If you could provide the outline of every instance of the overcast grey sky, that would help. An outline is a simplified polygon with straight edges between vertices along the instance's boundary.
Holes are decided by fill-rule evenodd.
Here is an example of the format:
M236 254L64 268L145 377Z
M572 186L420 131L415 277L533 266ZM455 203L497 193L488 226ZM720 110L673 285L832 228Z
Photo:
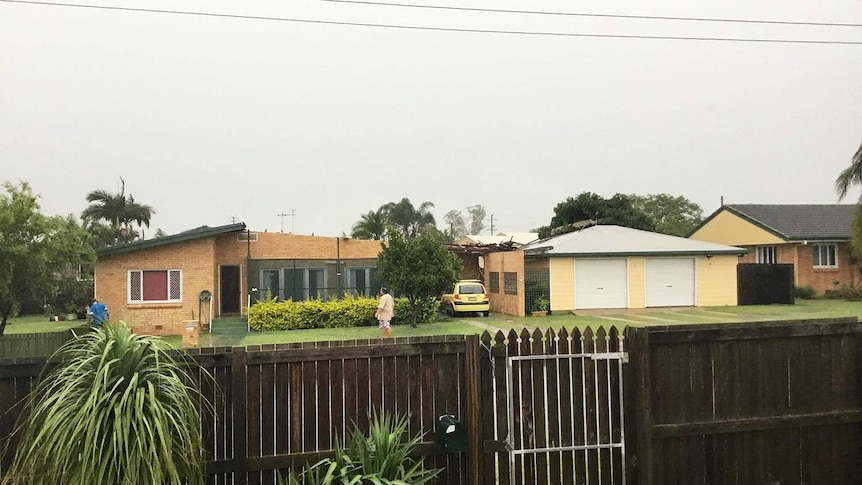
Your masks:
M664 192L687 196L711 213L721 198L734 203L835 203L833 182L862 140L862 45L807 45L550 37L397 30L0 3L0 181L28 180L40 195L45 213L81 214L89 190L117 190L120 176L135 199L156 207L151 226L172 233L203 225L222 225L235 217L257 230L279 231L279 212L296 209L295 233L347 234L361 214L400 197L433 202L439 226L446 211L482 203L500 230L523 231L548 223L555 203L586 190L603 194ZM699 23L435 11L323 2L317 0L165 1L104 0L99 4L327 20L468 28L628 34L814 39L862 41L862 28ZM577 12L862 23L862 0L737 0L571 1L409 0L414 3Z

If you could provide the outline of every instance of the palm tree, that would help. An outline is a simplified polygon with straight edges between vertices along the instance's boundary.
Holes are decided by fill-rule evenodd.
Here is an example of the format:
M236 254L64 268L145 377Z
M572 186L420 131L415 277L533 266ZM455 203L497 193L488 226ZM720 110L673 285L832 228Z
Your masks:
M366 214L362 215L360 220L353 225L351 236L356 239L362 239L381 240L385 239L386 231L389 225L387 211L382 207L376 211L370 211Z
M836 190L839 196L839 200L844 198L849 190L854 186L862 186L862 144L851 159L851 163L849 167L842 171L836 180L835 185Z
M851 159L850 166L841 172L836 180L835 185L836 190L839 196L839 200L843 199L851 188L855 186L862 186L862 146L861 144ZM862 260L862 196L860 196L859 203L859 211L851 227L852 244L856 258ZM862 265L859 270L862 271Z
M389 216L389 221L400 228L404 236L408 238L412 238L418 236L423 228L428 227L436 227L436 223L433 214L428 210L435 205L429 201L423 202L418 208L414 207L408 198L403 198L397 203L391 203L387 204L382 207L387 209Z
M115 194L104 190L97 190L89 193L86 198L90 205L82 212L81 216L87 226L91 226L98 221L106 221L114 235L114 242L128 242L138 237L137 231L133 230L132 225L149 227L151 217L155 212L152 206L137 203L132 195L126 195L124 181L121 177L121 190Z

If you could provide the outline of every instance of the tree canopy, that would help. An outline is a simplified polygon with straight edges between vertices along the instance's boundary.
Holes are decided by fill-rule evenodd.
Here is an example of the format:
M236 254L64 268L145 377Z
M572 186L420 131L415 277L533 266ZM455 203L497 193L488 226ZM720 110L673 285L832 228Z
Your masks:
M387 230L389 226L387 210L382 207L375 211L371 211L362 215L359 221L353 225L351 235L354 239L362 239L381 240L385 238Z
M436 223L433 214L430 213L430 209L435 205L429 201L425 201L415 208L408 198L402 198L398 203L389 203L383 206L387 212L389 222L400 229L404 237L411 238L417 237L423 228L428 227L436 227Z
M476 205L467 207L467 211L469 215L469 233L475 235L481 234L485 227L484 220L486 216L486 209L481 205Z
M660 233L682 237L686 237L703 221L703 210L699 205L682 196L673 196L669 194L664 193L660 194L651 194L644 196L634 194L630 195L634 208L643 212L651 219L655 230Z
M461 260L454 254L448 251L444 245L427 235L423 235L413 238L405 238L402 233L394 232L379 254L376 267L379 279L396 293L405 296L410 302L411 315L408 317L414 326L420 308L443 293L447 287L456 281L461 269Z
M835 188L840 200L845 197L851 188L856 187L862 187L862 144L851 158L850 165L840 173L835 182ZM851 241L854 255L857 260L862 261L862 196L860 196L859 202L859 211L851 227Z
M446 226L445 232L454 240L462 237L467 234L467 228L461 211L452 209L444 217L444 222Z
M538 229L540 237L544 238L572 230L571 225L575 223L589 220L596 221L601 224L616 225L651 231L655 229L654 223L650 217L640 209L635 206L635 202L631 196L619 193L608 199L591 192L584 192L575 197L569 197L556 205L552 219L549 226L544 226Z
M149 227L151 217L155 212L152 206L147 205L136 202L132 194L125 194L125 181L121 178L121 189L116 193L103 190L96 190L89 193L85 199L90 205L82 212L81 217L96 246L101 247L119 243L131 242L141 237L141 233L133 227Z
M384 204L375 211L370 211L362 216L352 227L351 236L358 239L366 239L383 240L392 228L398 229L405 238L413 238L432 229L436 229L436 224L433 214L429 211L435 205L428 201L422 203L416 208L408 198L403 198L398 202L391 202Z
M6 193L0 196L0 336L4 331L9 319L26 303L47 301L64 289L64 284L75 278L81 264L92 263L95 259L94 251L86 242L86 235L75 221L59 216L50 217L43 215L37 197L25 181L17 185L9 183L2 184Z

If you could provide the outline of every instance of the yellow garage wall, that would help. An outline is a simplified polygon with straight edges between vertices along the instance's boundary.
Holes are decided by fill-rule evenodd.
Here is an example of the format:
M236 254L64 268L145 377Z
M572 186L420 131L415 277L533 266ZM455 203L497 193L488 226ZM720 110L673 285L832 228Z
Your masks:
M784 243L784 240L757 226L731 213L725 209L689 237L693 239L721 244L737 246L742 245L758 245Z
M728 305L733 306L737 305L737 271L738 255L717 255L710 258L699 256L696 261L697 270L697 306L723 306Z
M636 309L645 308L645 257L629 257L627 265L628 269L628 288L629 308Z
M550 306L552 311L569 311L575 309L574 262L573 258L559 257L559 258L549 258L551 289L551 304Z

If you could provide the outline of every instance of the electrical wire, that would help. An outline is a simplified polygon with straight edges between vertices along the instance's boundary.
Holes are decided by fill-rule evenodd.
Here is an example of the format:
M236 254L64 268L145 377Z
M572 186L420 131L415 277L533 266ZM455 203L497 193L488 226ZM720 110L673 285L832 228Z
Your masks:
M703 22L724 23L735 23L777 25L810 26L845 27L862 27L862 24L822 22L788 21L745 19L693 17L659 16L642 15L608 14L527 10L521 10L486 8L447 6L416 4L393 3L364 0L316 0L321 2L407 8L476 12L519 14L551 16L626 19Z
M862 41L848 41L811 39L712 37L645 35L587 33L507 30L438 27L428 26L339 21L231 14L178 10L152 9L103 5L94 5L26 0L0 0L1 3L39 5L116 11L181 15L250 20L271 21L313 24L427 31L539 36L561 37L604 38L650 40L762 43L785 44L838 45L862 45Z

